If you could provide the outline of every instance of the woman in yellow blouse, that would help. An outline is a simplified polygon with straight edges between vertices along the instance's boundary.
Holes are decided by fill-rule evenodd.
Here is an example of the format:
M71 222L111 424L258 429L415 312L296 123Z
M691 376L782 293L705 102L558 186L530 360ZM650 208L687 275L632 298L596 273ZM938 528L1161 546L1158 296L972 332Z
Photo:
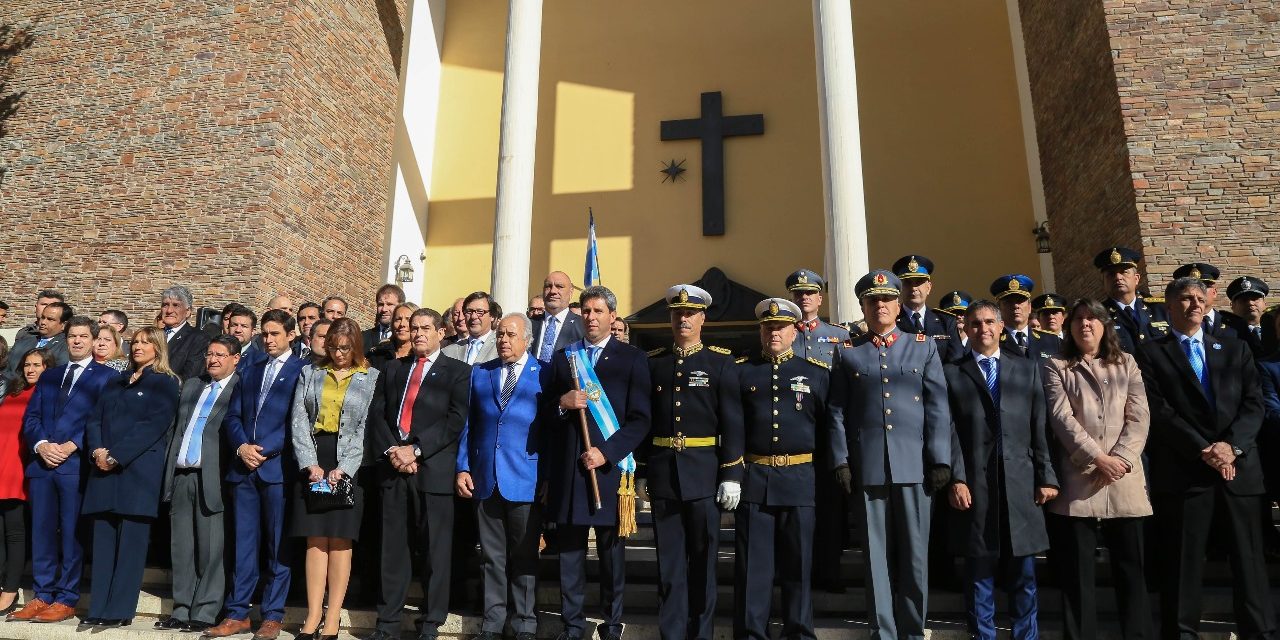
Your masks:
M298 638L305 640L336 638L344 599L350 577L353 541L358 539L363 507L363 494L355 479L363 456L366 420L378 373L377 369L370 369L362 348L360 328L352 319L343 318L333 321L326 336L325 356L302 370L294 396L292 412L292 442L301 474L292 508L290 535L307 538L306 575L308 613ZM350 507L327 509L308 504L307 493L312 492L339 491L348 484L355 503ZM328 592L327 613L325 609L326 586Z

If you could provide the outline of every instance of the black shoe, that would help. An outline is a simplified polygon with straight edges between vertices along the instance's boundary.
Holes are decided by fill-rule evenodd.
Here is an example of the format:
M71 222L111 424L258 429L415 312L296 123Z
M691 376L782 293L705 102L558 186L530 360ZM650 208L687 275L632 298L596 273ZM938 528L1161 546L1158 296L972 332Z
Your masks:
M600 640L621 640L621 635L616 633L608 632L602 630L598 632L598 636Z
M488 631L483 631L475 637L474 640L502 640L502 634Z
M130 626L132 622L132 619L99 619L96 626L109 628Z
M416 640L438 640L438 630L429 630L431 631L424 630L419 633Z
M375 630L373 633L365 637L365 640L398 640L399 636L393 636L387 632L382 630Z
M516 634L515 640L536 640L536 634L531 632L521 632Z
M181 629L182 632L201 632L214 626L212 623L197 621L190 621L184 625Z
M556 638L556 640L581 640L580 636L571 635L566 632L561 632Z
M171 616L155 622L153 626L155 629L166 630L180 630L188 624L187 622L179 620Z
M96 618L82 618L77 626L76 631L80 632L92 629L100 623L100 619Z

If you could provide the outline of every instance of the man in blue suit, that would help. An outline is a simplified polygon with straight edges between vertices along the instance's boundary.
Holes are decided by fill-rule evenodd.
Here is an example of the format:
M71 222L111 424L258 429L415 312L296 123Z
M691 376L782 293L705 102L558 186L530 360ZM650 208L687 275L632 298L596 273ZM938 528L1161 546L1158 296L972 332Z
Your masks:
M240 382L233 390L225 421L225 432L229 446L235 453L225 478L230 485L235 539L235 559L232 571L232 587L227 601L225 618L220 624L205 631L206 637L222 637L249 632L251 627L248 617L250 601L259 578L259 548L266 557L263 562L265 583L260 605L263 622L254 635L255 640L273 640L278 637L290 580L288 568L281 560L281 543L285 505L284 490L285 472L282 455L289 438L289 416L294 389L305 362L293 354L290 345L297 325L293 316L284 310L271 310L262 315L261 330L267 358L244 370Z
M81 504L81 463L85 424L104 386L118 374L114 369L93 362L91 348L97 333L96 323L88 317L77 316L70 319L66 331L69 363L44 372L39 379L23 421L22 444L33 453L25 467L32 518L32 559L35 597L20 610L8 616L9 620L56 622L70 618L78 601L83 553L76 534Z
M458 496L475 499L484 576L484 615L479 640L500 640L510 611L517 640L534 640L537 624L535 605L537 559L541 516L537 501L542 433L537 415L543 399L543 389L549 387L551 369L527 353L532 337L532 322L522 313L511 313L503 317L496 330L497 358L476 366L471 373L471 400L458 451L456 485Z

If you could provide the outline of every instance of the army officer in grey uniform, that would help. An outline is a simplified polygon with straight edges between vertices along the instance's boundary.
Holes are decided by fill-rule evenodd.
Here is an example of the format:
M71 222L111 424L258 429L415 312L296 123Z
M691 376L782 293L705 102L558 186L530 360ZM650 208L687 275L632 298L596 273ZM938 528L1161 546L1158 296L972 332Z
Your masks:
M937 343L923 334L903 333L897 326L901 281L889 271L876 270L861 278L855 286L868 327L867 335L853 340L837 357L831 384L832 451L841 480L852 490L851 475L855 478L865 541L868 598L874 610L869 621L873 639L924 638L928 580L927 545L929 537L932 495L951 481L951 423L945 379Z
M827 284L820 275L807 269L800 269L788 276L785 283L793 301L800 311L800 318L797 324L798 333L793 348L795 354L803 359L813 358L822 361L830 366L837 350L850 336L850 332L843 327L830 324L819 318L818 314L824 299L823 294Z
M782 639L814 639L810 582L815 505L815 452L822 448L829 424L828 408L829 368L819 360L800 358L793 350L800 310L793 302L771 297L758 304L755 313L760 322L761 352L738 362L745 437L745 470L741 499L736 515L736 580L733 637L737 640L767 640L770 636L768 626L774 575L778 574L783 612Z

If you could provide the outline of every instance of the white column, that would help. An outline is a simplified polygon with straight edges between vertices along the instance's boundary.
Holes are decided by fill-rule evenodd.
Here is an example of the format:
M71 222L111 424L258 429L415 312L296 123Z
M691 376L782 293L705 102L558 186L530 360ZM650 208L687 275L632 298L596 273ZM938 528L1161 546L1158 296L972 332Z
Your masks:
M857 280L869 270L869 264L852 23L850 0L813 0L814 27L827 246L824 270L829 287L828 302L832 322L847 322L861 319L862 315L854 290Z
M407 6L408 20L404 31L399 91L400 101L393 156L394 176L390 184L391 192L385 247L385 282L396 282L396 263L399 256L407 256L414 269L414 281L404 284L407 300L419 304L423 303L425 237L440 89L442 44L446 0L411 0Z
M531 230L538 103L542 0L509 0L509 10L502 108L492 269L492 295L504 309L523 309L529 291Z
M1019 98L1021 122L1035 226L1048 221L1035 120L1023 31L1018 0L1005 0L1010 31L1013 58ZM1041 282L1037 284L1041 291L1049 292L1057 290L1051 254L1038 254L1041 268Z

